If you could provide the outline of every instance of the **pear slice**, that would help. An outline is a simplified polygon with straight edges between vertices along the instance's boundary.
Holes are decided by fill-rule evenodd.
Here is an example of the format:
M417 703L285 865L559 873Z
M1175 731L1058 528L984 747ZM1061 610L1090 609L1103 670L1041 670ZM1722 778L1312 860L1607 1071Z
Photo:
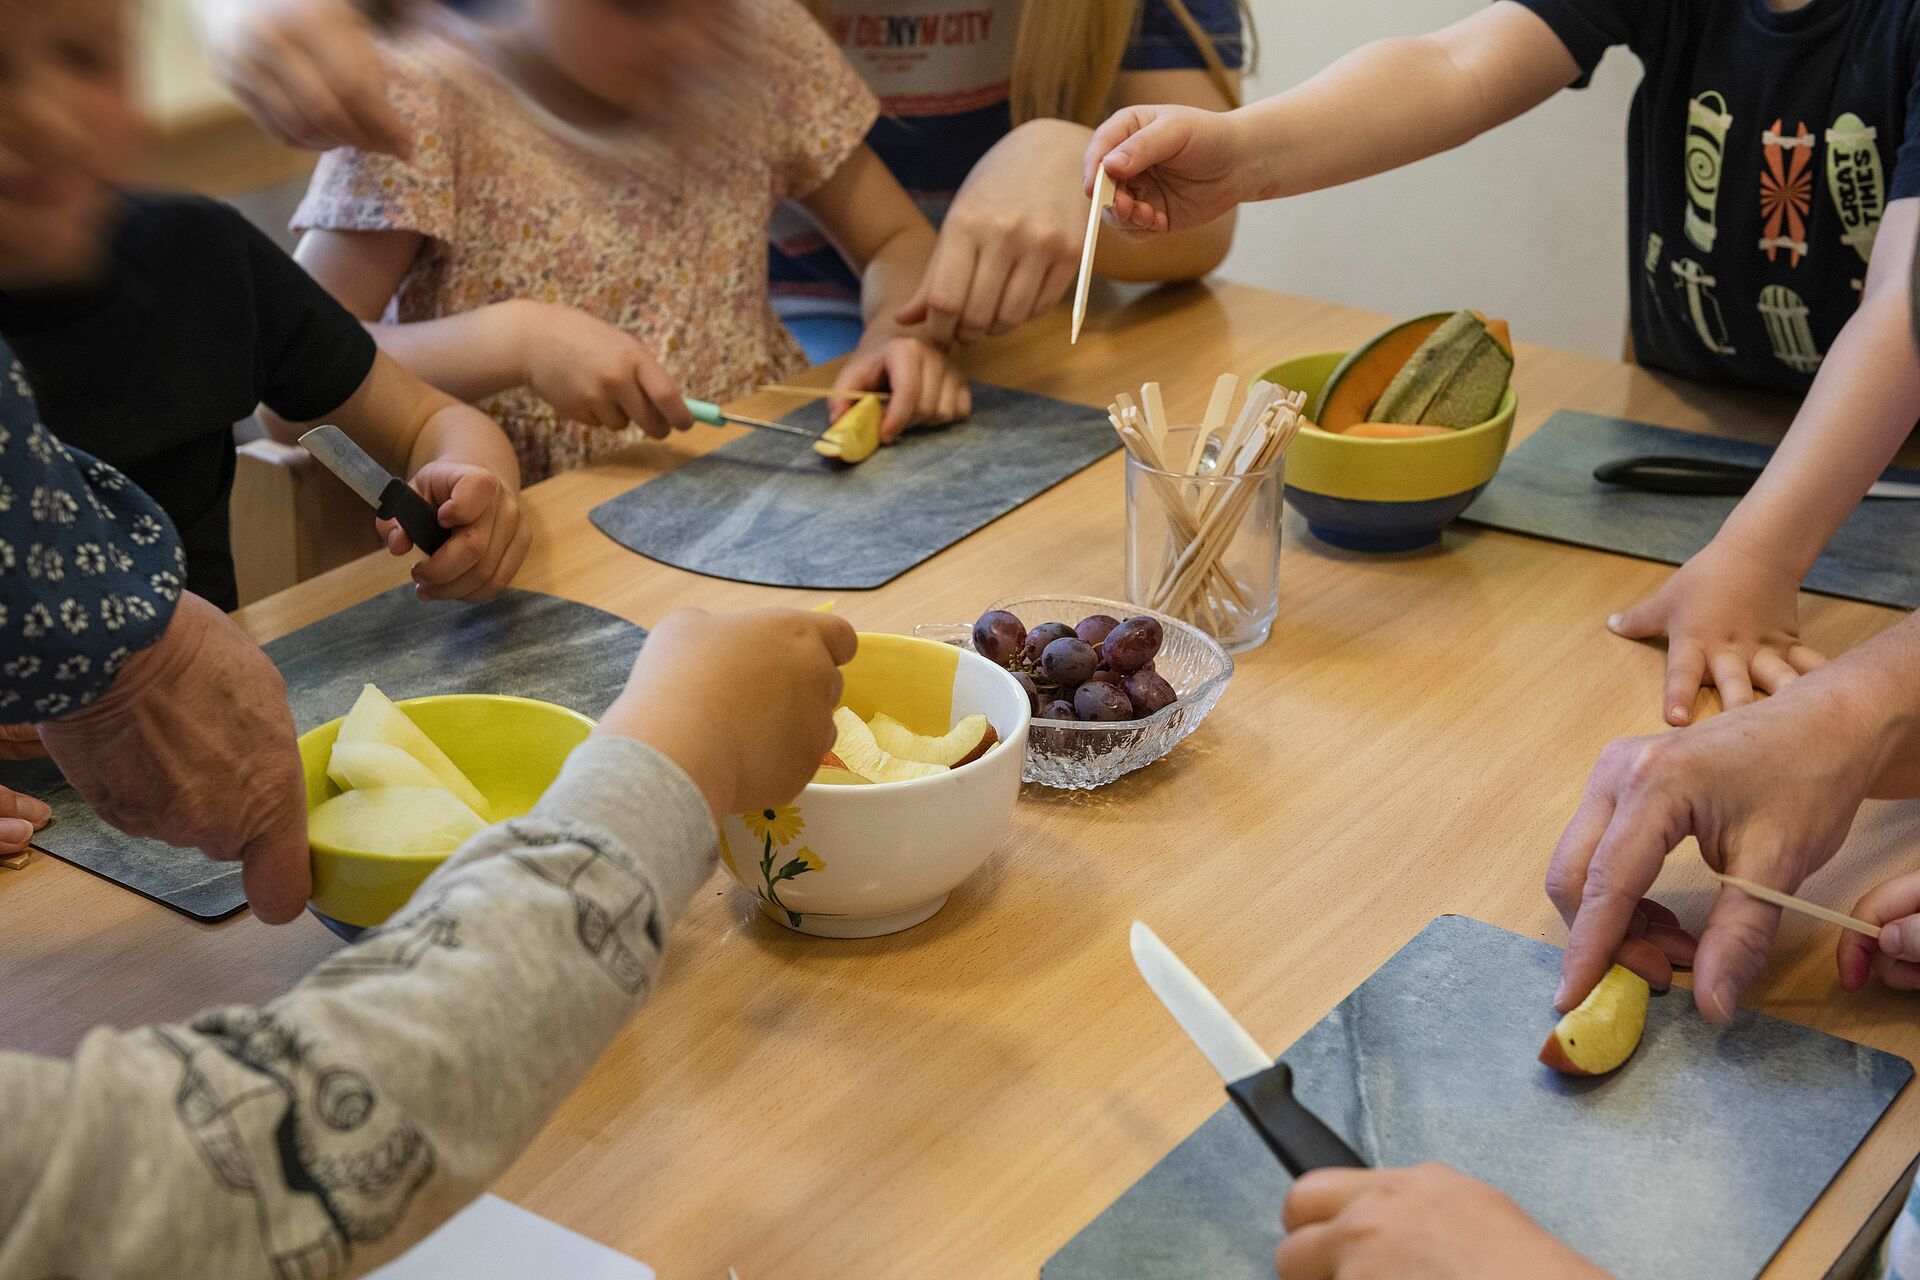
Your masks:
M468 808L484 819L490 817L490 806L475 786L441 749L398 707L372 684L367 684L343 723L337 738L338 743L374 742L396 747L415 759Z
M1575 1076L1599 1076L1619 1068L1633 1054L1643 1035L1650 993L1647 980L1620 965L1614 965L1583 1001L1559 1020L1540 1052L1540 1062L1563 1074Z
M882 403L877 397L869 395L863 397L836 421L814 446L815 452L851 465L863 462L879 449L881 428L885 413Z
M450 853L486 826L480 817L447 790L437 787L392 787L344 792L315 808L309 816L310 838L322 844L369 855L414 856Z
M330 757L328 777L343 791L405 787L446 789L440 779L416 758L400 748L384 742L336 742Z
M841 707L833 714L838 737L832 750L853 772L873 783L896 782L935 776L950 771L945 766L898 759L879 745L871 729L849 708Z
M868 723L879 746L897 758L955 768L981 757L998 742L997 733L984 715L975 714L967 717L942 737L931 737L915 733L885 713L879 713Z

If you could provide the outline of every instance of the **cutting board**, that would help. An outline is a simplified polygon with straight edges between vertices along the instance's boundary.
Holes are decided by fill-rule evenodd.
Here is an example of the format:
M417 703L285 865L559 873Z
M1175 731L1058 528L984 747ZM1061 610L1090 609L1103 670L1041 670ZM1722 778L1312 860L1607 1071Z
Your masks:
M1547 1229L1621 1280L1748 1280L1758 1274L1913 1075L1905 1060L1760 1014L1745 1012L1724 1032L1701 1019L1684 990L1654 998L1640 1049L1618 1073L1593 1080L1569 1080L1535 1059L1556 1018L1551 1006L1562 953L1552 946L1464 917L1446 916L1432 923L1281 1057L1294 1068L1299 1098L1375 1166L1443 1161L1506 1192ZM1227 1104L1045 1264L1043 1280L1271 1280L1287 1175L1241 1115Z
M297 732L303 732L345 714L365 683L374 683L394 699L453 693L509 693L553 702L597 718L620 692L646 632L612 614L545 594L511 590L483 605L419 602L409 586L394 589L264 646L285 679ZM43 797L54 810L54 823L35 840L48 853L202 921L231 916L244 905L238 863L218 863L159 842L126 837L100 820L48 761L0 762L0 784Z
M914 430L858 466L847 467L816 455L807 441L774 432L754 431L595 508L590 516L598 528L624 547L662 563L718 578L779 587L852 590L877 588L1115 451L1119 444L1103 410L1000 387L975 384L973 413L966 422L943 428ZM824 400L781 419L816 433L829 426Z
M1708 543L1737 504L1737 498L1643 493L1600 484L1592 474L1603 463L1639 456L1679 454L1763 467L1773 455L1770 447L1589 414L1562 411L1509 454L1500 472L1462 518L1490 527L1680 565ZM1908 610L1920 608L1920 560L1912 552L1920 542L1920 501L1868 500L1855 509L1808 574L1803 585L1806 590ZM1896 470L1886 473L1887 480L1920 481L1920 473Z

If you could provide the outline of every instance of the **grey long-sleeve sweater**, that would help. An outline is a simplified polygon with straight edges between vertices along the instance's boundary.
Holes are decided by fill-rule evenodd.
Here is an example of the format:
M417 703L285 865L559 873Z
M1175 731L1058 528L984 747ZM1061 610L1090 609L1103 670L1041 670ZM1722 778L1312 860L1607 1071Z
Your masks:
M536 1133L651 991L666 935L714 864L715 828L701 793L660 753L625 738L596 737L579 748L534 813L479 835L430 878L390 924L327 960L285 996L265 1006L211 1010L183 1025L90 1033L71 1062L0 1053L0 1278L7 1280L204 1280L329 1280L363 1274L403 1252L486 1188Z

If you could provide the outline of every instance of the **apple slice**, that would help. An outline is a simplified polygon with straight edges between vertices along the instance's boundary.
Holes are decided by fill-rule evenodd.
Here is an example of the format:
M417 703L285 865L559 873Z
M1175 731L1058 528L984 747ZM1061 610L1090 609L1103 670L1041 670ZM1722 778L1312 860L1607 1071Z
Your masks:
M997 733L984 715L969 715L942 737L931 737L915 733L885 713L879 713L868 723L879 746L890 754L902 759L957 768L981 757L998 742Z
M337 738L337 743L376 742L398 748L415 759L468 808L484 819L490 816L490 806L475 786L441 749L398 707L372 684L367 684L343 723Z
M823 757L821 766L811 780L813 784L828 785L868 785L868 780L854 772L835 753L830 751Z
M863 397L836 421L814 446L815 452L851 465L863 462L879 449L881 428L885 412L882 403L877 397L869 395Z
M934 776L949 771L945 766L898 759L878 744L871 729L850 708L840 707L833 716L838 736L832 751L853 772L873 783L897 782Z
M400 748L384 742L336 742L330 757L328 777L343 791L405 787L446 789L440 779L416 758Z
M1609 1073L1624 1064L1639 1045L1644 1029L1651 988L1645 979L1623 967L1615 964L1586 998L1559 1020L1540 1053L1540 1061L1560 1073L1575 1076L1593 1076Z
M437 787L393 787L343 792L316 807L309 816L310 838L325 845L371 855L414 856L450 853L486 826L479 816L446 789Z

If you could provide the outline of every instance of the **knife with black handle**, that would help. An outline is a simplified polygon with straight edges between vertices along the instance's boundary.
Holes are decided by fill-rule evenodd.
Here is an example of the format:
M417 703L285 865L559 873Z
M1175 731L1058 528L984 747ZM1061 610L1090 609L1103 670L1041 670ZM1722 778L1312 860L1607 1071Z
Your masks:
M1593 478L1602 483L1645 492L1699 496L1744 496L1763 474L1760 467L1702 458L1675 456L1644 456L1611 461L1595 469ZM1897 481L1878 481L1867 491L1867 498L1902 500L1920 499L1920 484Z
M436 509L403 480L392 475L335 426L320 426L299 436L299 444L349 487L383 519L395 520L420 552L430 557L446 542L451 532L440 525Z

